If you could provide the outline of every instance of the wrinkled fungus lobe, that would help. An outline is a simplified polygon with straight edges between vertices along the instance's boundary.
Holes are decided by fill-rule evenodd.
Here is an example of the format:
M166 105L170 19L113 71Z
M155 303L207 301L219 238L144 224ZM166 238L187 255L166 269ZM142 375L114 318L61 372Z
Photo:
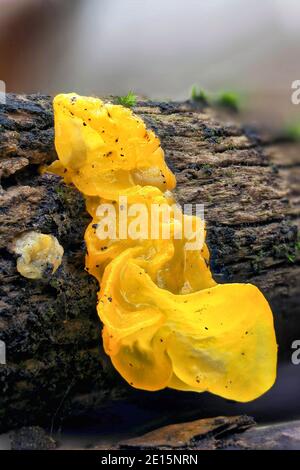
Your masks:
M27 231L15 238L13 243L12 250L14 252L18 255L17 264L17 270L24 277L32 279L40 279L46 275L53 274L61 264L64 251L55 236L32 231Z
M187 238L177 239L174 235L176 226L175 219L170 220L170 239L122 239L117 232L115 239L100 240L97 236L97 227L102 218L95 212L100 202L113 202L118 219L123 208L119 201L119 196L127 196L128 204L143 201L148 209L152 203L174 204L171 191L176 185L175 177L167 166L159 140L131 110L93 98L82 97L73 93L58 95L54 101L55 123L55 143L59 160L54 162L47 170L60 174L67 183L73 183L85 196L88 210L92 218L85 235L87 249L86 268L101 284L97 309L102 322L104 347L114 366L132 387L153 391L169 387L180 390L201 392L208 391L226 398L244 402L255 399L271 387L276 377L277 348L272 313L264 295L252 284L215 284L209 268L209 253L205 242L200 249L186 250Z

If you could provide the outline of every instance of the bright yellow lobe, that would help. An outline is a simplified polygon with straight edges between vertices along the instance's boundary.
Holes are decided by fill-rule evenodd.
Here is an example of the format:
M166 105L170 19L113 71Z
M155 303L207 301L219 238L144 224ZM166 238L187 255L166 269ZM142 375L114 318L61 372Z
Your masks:
M175 187L175 177L166 165L159 140L152 131L147 130L143 121L129 110L119 105L105 104L99 99L82 97L72 93L56 96L54 101L55 123L55 143L59 161L55 162L47 169L63 176L66 183L72 183L84 194L92 221L86 230L85 239L87 247L86 268L101 284L97 309L103 325L103 339L105 350L117 370L133 387L153 391L168 387L180 390L203 392L208 391L226 398L244 402L255 399L271 387L276 377L277 348L271 309L262 293L252 284L233 284L217 285L213 279L208 265L209 254L205 242L199 249L187 250L187 239L175 239L175 220L171 220L171 237L167 239L121 239L118 232L115 239L99 240L96 226L102 221L95 211L101 202L113 202L118 220L123 209L119 203L119 196L127 196L129 205L143 201L149 211L152 203L173 205L174 201L169 191Z

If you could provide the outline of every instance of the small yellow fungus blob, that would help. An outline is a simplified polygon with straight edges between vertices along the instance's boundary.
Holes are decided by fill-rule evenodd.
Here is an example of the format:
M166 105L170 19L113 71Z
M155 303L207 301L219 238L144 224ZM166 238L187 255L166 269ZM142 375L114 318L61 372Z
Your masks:
M20 255L17 260L17 270L24 277L32 279L40 279L45 275L51 273L53 274L61 264L64 251L62 247L54 236L33 231L29 231L24 233L15 239L13 245L12 250L18 255Z
M216 285L209 268L209 253L205 241L205 227L200 224L203 237L200 247L188 248L192 239L188 233L181 237L176 236L185 222L191 222L191 226L196 226L200 219L180 213L181 219L177 217L171 190L176 186L175 178L165 162L159 140L152 131L147 130L143 121L128 109L93 98L82 97L73 93L59 95L54 99L55 128L55 144L59 159L47 169L62 176L66 183L73 183L86 197L87 210L93 218L84 235L87 247L86 268L101 284L97 309L100 318L104 325L103 332L104 347L114 366L131 386L152 391L169 387L180 390L203 392L208 391L229 399L244 402L257 398L272 386L276 377L277 347L272 313L267 301L259 290L251 284L234 284ZM127 197L127 221L131 222L134 205L143 202L150 224L141 224L140 237L122 237L118 223L114 227L114 235L103 239L96 234L106 215L97 211L99 204L113 203L117 223L123 216L125 208L120 199L123 195ZM150 213L153 206L167 205L171 214L168 223L161 217L155 224ZM159 228L157 237L151 237L151 229ZM164 229L170 230L168 238L162 235Z

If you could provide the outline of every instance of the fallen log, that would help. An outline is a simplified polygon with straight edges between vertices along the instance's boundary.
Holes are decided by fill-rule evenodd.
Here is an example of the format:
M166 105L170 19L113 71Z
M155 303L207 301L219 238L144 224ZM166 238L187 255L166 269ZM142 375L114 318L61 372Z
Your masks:
M193 451L202 450L300 450L300 422L296 421L257 426L251 417L243 416L222 416L168 425L134 438L121 440L117 443L112 445L100 441L96 445L92 443L88 444L88 448L96 450L118 450L122 451L151 450L155 451L160 450L176 451L180 450ZM5 448L15 450L44 450L65 449L65 444L57 441L38 426L24 427L12 432L7 436ZM86 449L86 446L81 444L77 436L76 449Z
M108 399L117 399L131 394L132 390L113 369L101 346L99 322L95 311L97 284L84 270L84 249L83 235L89 220L82 197L74 188L65 186L56 175L39 175L39 164L49 163L55 159L53 117L50 97L37 95L24 96L8 95L6 105L0 105L0 162L1 182L0 267L1 289L0 340L6 344L7 364L0 366L0 430L22 425L42 423L51 426L68 413L77 413L102 404ZM204 203L213 273L219 282L248 281L260 287L271 303L275 316L279 341L283 354L289 354L291 341L300 336L300 329L296 307L299 302L298 276L300 271L298 245L300 171L298 158L300 146L287 141L274 138L238 124L230 116L220 118L216 109L190 103L158 103L140 100L134 109L159 136L169 165L175 173L178 182L176 194L179 203ZM22 232L31 229L56 236L64 249L63 263L54 275L38 281L24 278L16 271L16 259L10 248L13 239Z
M159 450L218 450L299 450L300 446L300 422L298 421L261 426L255 426L255 422L250 418L246 416L225 417L221 416L220 417L204 419L166 426L157 429L153 431L138 437L121 441L116 445L112 446L111 449L124 450ZM107 449L107 446L98 445L95 449Z

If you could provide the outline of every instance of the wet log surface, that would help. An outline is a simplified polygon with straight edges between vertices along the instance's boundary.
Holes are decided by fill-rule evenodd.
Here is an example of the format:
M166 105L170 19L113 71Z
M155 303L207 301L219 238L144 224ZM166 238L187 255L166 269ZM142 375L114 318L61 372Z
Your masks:
M84 270L84 253L83 234L89 219L81 196L74 188L65 186L57 176L38 173L39 164L52 162L56 157L54 146L53 116L50 96L9 96L6 105L0 105L0 147L1 199L0 250L1 257L0 276L1 291L0 340L5 342L7 350L7 365L0 365L0 430L31 423L55 424L68 413L77 414L112 400L131 396L133 392L112 368L101 347L99 322L95 311L97 284ZM237 124L230 115L221 118L217 110L188 103L167 103L139 102L134 109L160 137L169 165L175 173L178 182L176 193L179 203L204 203L213 273L219 282L245 281L254 283L262 289L273 307L281 353L285 356L293 339L300 337L299 306L299 245L298 234L300 203L299 183L300 179L299 145L278 139ZM65 249L62 265L54 275L40 281L24 279L16 270L16 260L9 248L14 237L28 229L54 234Z

